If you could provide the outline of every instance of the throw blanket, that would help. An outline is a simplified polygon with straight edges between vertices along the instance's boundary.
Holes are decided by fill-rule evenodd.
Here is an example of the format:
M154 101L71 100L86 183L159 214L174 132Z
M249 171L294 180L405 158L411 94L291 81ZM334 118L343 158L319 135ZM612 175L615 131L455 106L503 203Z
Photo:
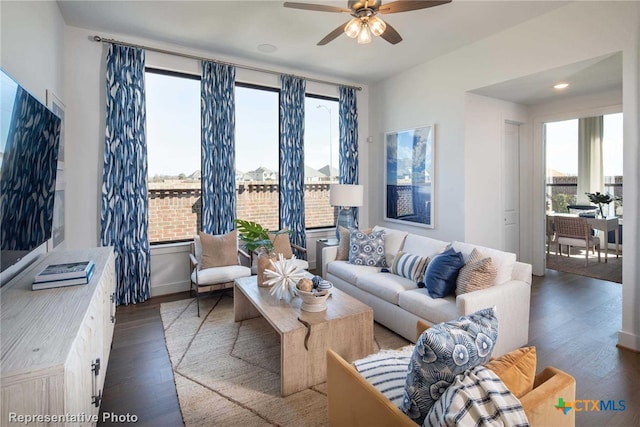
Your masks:
M478 366L456 377L454 381L445 391L431 409L424 421L423 427L451 426L529 426L524 410L520 402L506 387L497 375L490 370L482 366Z

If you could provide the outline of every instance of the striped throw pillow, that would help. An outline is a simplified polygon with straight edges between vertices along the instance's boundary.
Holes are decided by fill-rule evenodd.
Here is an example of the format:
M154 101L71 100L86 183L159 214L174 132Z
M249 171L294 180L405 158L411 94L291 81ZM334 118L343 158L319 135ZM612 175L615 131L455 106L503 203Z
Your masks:
M492 286L497 276L497 270L490 257L485 257L475 248L474 248L467 261L458 274L455 293L458 295L478 290L487 288Z
M395 257L393 261L391 271L392 273L415 281L420 287L424 287L424 278L426 268L430 260L428 257L423 257L416 255L414 255L400 251Z
M362 376L395 405L399 407L403 399L409 363L413 353L414 346L410 345L398 350L382 350L377 353L353 362L356 369Z

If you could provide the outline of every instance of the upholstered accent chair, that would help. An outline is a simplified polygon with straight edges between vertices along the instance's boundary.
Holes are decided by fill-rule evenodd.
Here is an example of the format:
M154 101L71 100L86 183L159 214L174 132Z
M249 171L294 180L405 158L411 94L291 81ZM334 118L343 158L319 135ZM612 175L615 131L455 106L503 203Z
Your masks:
M585 248L585 266L588 266L589 249L598 251L598 262L600 262L601 253L600 250L600 240L598 236L593 236L591 227L588 223L586 218L580 217L576 217L556 216L554 220L557 244L556 251L556 255L562 255L562 245L567 245L567 255L570 256L570 247L575 246Z
M238 240L235 230L227 235L215 236L203 234L194 236L194 241L191 246L190 261L190 271L191 291L196 293L198 318L200 316L199 299L200 294L229 288L233 287L235 279L251 276L251 269L241 263L241 258L245 258L247 264L250 256L238 247ZM215 259L208 259L208 255L213 255ZM203 247L203 239L207 241Z
M327 349L327 389L329 425L336 427L382 426L407 427L414 427L418 425L406 415L358 372L353 364L349 363L333 350ZM571 427L575 426L575 410L565 413L557 408L558 399L562 398L568 402L575 401L576 381L572 376L554 367L548 366L532 378L532 387L519 398L531 427L562 426ZM505 383L521 385L522 365L518 364L515 368L506 369L499 376ZM418 336L430 326L419 320L417 327ZM535 361L533 366L527 366L536 373ZM504 357L508 357L519 351L516 350ZM516 393L515 388L510 388L511 392Z

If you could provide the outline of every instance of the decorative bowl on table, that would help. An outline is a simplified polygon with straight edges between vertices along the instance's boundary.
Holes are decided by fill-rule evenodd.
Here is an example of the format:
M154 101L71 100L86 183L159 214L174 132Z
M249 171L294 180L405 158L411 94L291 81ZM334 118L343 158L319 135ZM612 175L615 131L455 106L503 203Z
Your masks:
M298 296L302 299L301 310L309 312L318 312L323 311L327 309L326 301L331 293L331 288L327 289L321 290L314 289L311 291L303 291L299 289L297 290Z

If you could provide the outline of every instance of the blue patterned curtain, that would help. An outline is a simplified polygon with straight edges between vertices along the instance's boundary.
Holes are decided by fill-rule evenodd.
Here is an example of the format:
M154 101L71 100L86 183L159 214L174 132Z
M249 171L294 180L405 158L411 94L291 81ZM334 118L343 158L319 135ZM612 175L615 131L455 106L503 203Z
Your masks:
M106 128L102 193L101 222L101 242L103 246L114 246L116 258L116 305L143 302L149 298L150 272L150 255L148 233L147 154L145 127L146 123L145 86L144 78L145 52L141 49L117 45L110 45L106 61Z
M339 144L339 182L342 184L358 184L358 119L357 108L356 89L342 86L339 89L339 131L340 135ZM354 217L358 219L358 207L354 208Z
M356 89L342 86L339 89L339 130L340 134L339 147L340 156L339 161L339 182L342 184L358 184L358 117L357 108Z
M228 65L211 62L203 61L202 66L201 89L201 108L202 214L202 228L204 232L211 234L223 234L235 229L234 221L236 210L235 169L235 67Z
M280 111L280 209L281 227L291 229L291 242L306 248L305 214L304 203L304 115L305 93L305 80L290 76L282 76L281 77Z

